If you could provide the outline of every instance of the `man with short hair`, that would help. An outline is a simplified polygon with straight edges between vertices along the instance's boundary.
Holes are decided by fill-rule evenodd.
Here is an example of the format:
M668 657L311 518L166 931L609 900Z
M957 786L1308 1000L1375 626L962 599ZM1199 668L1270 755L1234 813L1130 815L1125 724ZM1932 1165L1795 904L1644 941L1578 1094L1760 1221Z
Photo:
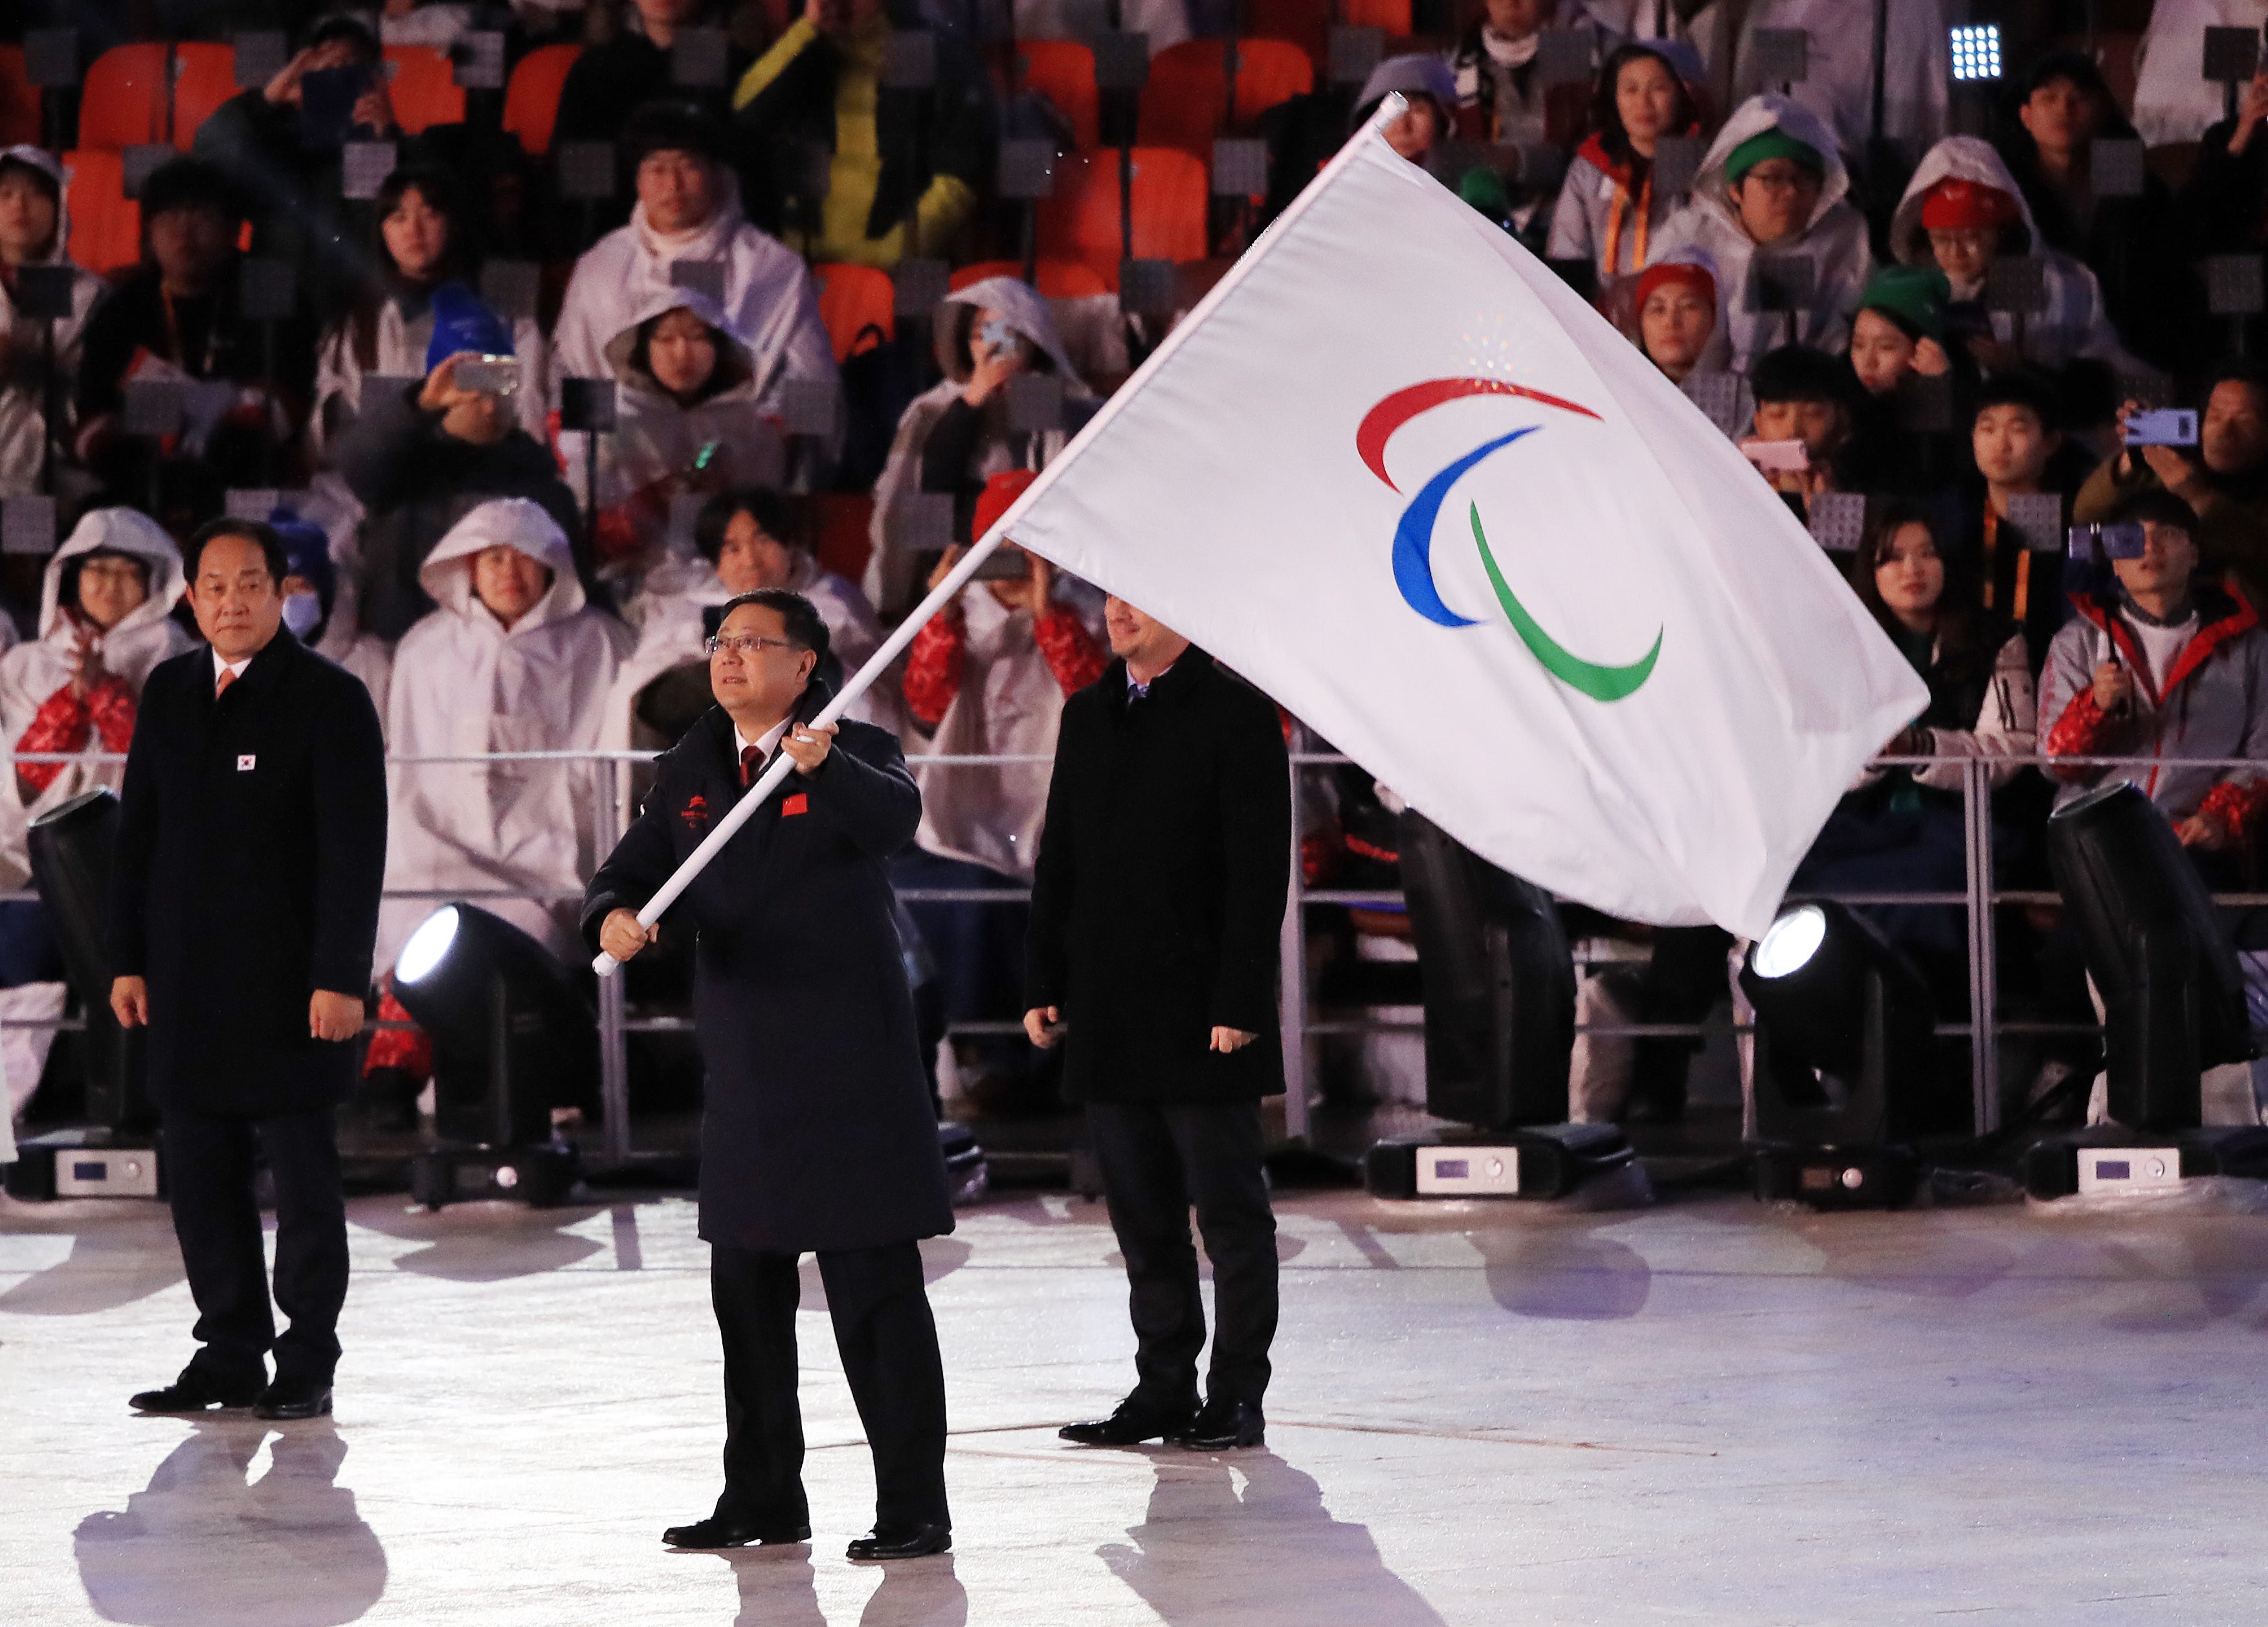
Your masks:
M709 648L715 707L662 759L643 812L588 886L581 922L586 939L620 961L633 959L667 929L696 939L695 1025L706 1066L700 1182L700 1235L711 1245L711 1292L725 1356L725 1488L711 1517L665 1531L667 1545L704 1550L808 1540L795 1334L799 1255L815 1251L848 1385L874 1455L875 1525L847 1550L854 1562L941 1553L952 1544L944 1473L946 1421L942 1373L917 1240L951 1232L954 1218L900 951L886 860L913 836L922 799L894 736L869 724L814 725L830 692L815 674L828 649L827 626L808 600L767 588L733 599ZM653 928L637 914L782 753L796 765Z
M2044 659L2049 641L2069 615L2060 576L2063 532L2060 506L2050 537L2019 536L2007 526L2016 497L2051 495L2068 499L2087 468L2086 453L2064 437L2054 382L2043 374L2021 366L1987 378L1977 394L1969 437L1974 475L1962 485L1963 528L1985 609L2016 623L2025 632L2035 667Z
M1278 943L1289 880L1289 762L1275 705L1163 623L1114 596L1105 612L1114 662L1065 703L1033 890L1025 1027L1035 1046L1065 1045L1064 1093L1084 1105L1130 1286L1138 1382L1108 1417L1066 1425L1062 1438L1083 1445L1126 1446L1160 1437L1207 1452L1261 1445L1278 1301L1275 1229L1263 1167L1260 1100L1285 1090L1276 1003ZM1198 1406L1197 1359L1207 1336L1189 1218L1193 1204L1215 1280L1217 1314L1206 1395Z
M2198 521L2197 538L2209 570L2231 571L2256 605L2268 591L2268 371L2244 357L2227 361L2208 378L2198 416L2198 441L2194 446L2150 445L2124 447L2088 478L2074 504L2073 519L2085 524L2098 521L2134 494L2158 490L2171 492L2195 512ZM2130 401L2117 413L2121 438L2141 404Z
M189 602L208 645L158 665L146 682L125 772L111 884L112 1011L123 1027L148 1026L148 1089L162 1116L164 1173L202 1345L173 1384L132 1397L143 1412L179 1414L252 1405L266 1419L299 1419L329 1412L349 1259L333 1114L349 1090L372 965L387 836L384 747L375 709L361 681L301 645L282 625L284 550L273 531L259 523L224 519L200 529L184 550ZM254 1166L264 1156L277 1202L274 1301L291 1321L279 1339L270 1310Z
M1845 488L1838 465L1850 454L1856 432L1860 387L1846 360L1806 346L1787 344L1762 357L1750 372L1749 384L1754 401L1752 443L1800 445L1806 467L1797 470L1758 465L1766 480L1803 514L1812 496Z

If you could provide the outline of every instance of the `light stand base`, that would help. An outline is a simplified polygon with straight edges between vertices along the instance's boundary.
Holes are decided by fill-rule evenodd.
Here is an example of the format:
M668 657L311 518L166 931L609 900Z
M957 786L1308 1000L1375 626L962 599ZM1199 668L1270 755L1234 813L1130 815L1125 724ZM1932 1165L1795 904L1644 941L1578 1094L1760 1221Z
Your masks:
M2030 1196L2045 1201L2072 1196L2079 1190L2080 1156L2086 1150L2108 1148L2169 1149L2178 1152L2180 1179L2219 1175L2268 1180L2268 1129L2241 1126L2205 1126L2164 1131L2139 1130L2108 1123L2047 1138L2029 1148L2024 1155L2023 1184Z
M1365 1161L1365 1183L1373 1196L1396 1198L1505 1196L1545 1201L1566 1196L1590 1177L1628 1166L1635 1154L1620 1128L1612 1124L1566 1124L1521 1127L1498 1132L1472 1131L1421 1138L1381 1141L1371 1147Z
M1879 1210L1899 1208L1911 1200L1918 1186L1924 1166L1911 1147L1892 1144L1854 1145L1768 1144L1756 1149L1753 1164L1756 1196L1760 1202L1795 1201L1822 1211Z
M411 1200L434 1211L452 1202L489 1199L519 1200L533 1209L552 1207L565 1202L580 1176L579 1152L571 1143L556 1142L514 1148L444 1148L419 1153L410 1162Z
M158 1151L151 1137L122 1136L100 1127L79 1127L52 1131L18 1143L17 1160L4 1167L4 1189L10 1197L26 1203L87 1196L157 1198L164 1196Z

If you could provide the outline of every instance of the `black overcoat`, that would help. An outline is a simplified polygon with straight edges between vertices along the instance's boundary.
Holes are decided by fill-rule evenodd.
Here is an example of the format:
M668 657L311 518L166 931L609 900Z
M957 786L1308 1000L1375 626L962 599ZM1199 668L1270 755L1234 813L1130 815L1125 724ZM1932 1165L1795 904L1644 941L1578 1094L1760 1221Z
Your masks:
M817 775L792 773L661 919L662 931L696 934L696 1029L706 1067L700 1173L700 1236L713 1243L783 1253L865 1248L949 1233L954 1224L885 865L915 835L921 799L895 735L847 719ZM741 797L731 718L712 708L659 763L657 781L637 821L590 883L581 920L592 947L609 911L641 908ZM798 718L815 715L828 692L814 681L799 703Z
M1061 1007L1065 1023L1065 1093L1079 1101L1197 1103L1251 1100L1284 1091L1277 1003L1278 944L1289 881L1290 791L1288 754L1274 703L1192 647L1130 704L1123 660L1064 704L1031 903L1027 1003ZM1241 1028L1260 1037L1226 1056L1208 1049L1213 1027Z
M376 711L364 682L279 629L224 696L215 698L213 653L203 645L158 666L144 685L124 777L111 892L111 940L116 975L145 976L150 993L149 1086L159 1107L261 1117L329 1108L353 1085L354 1046L309 1036L309 998L318 988L362 997L369 987L384 871L387 802L383 740Z

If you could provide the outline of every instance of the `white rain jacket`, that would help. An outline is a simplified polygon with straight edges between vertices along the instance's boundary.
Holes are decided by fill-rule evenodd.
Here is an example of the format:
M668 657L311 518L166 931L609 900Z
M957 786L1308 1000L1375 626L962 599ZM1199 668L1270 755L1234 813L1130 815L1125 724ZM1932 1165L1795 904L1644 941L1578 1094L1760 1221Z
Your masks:
M1847 341L1851 316L1863 294L1872 265L1866 220L1846 199L1851 181L1832 134L1809 109L1775 94L1754 96L1737 109L1709 148L1697 173L1690 202L1669 223L1658 259L1669 259L1687 245L1705 250L1718 269L1719 292L1727 308L1732 367L1744 375L1763 353L1791 341L1838 351ZM1775 127L1821 153L1825 181L1806 231L1764 251L1776 259L1806 258L1815 267L1809 307L1793 313L1751 309L1750 269L1759 249L1745 231L1726 180L1726 161L1738 146Z
M540 504L516 497L481 504L451 528L420 569L420 583L438 606L406 632L396 649L387 713L390 749L397 758L596 748L605 700L630 642L627 628L586 602L566 536ZM548 762L411 764L397 762L389 769L390 821L386 887L454 892L496 888L578 892L599 859L592 765ZM551 570L551 585L536 605L507 629L474 594L473 557L494 544L513 547ZM572 928L576 903L478 897L473 901L571 957L578 953ZM388 967L409 935L437 902L388 899L381 912L377 964Z
M946 377L908 405L899 422L884 469L875 486L865 590L869 601L895 614L907 607L914 584L915 551L909 537L911 499L921 493L923 453L932 426L968 381L970 364L953 342L954 323L941 318L935 324L939 361ZM1049 356L1064 382L1068 419L1075 425L1095 404L1095 396L1071 361L1056 325L1049 302L1017 277L996 276L948 295L946 304L994 310L1016 332ZM1015 467L1015 450L1008 437L988 435L980 452L976 475L984 480ZM1057 431L1042 437L1042 458L1050 460L1068 443L1069 432Z
M173 541L157 523L135 509L107 508L88 511L47 565L37 638L0 655L0 732L12 754L44 704L70 681L72 658L85 622L62 602L62 578L70 562L100 548L131 555L147 565L150 592L143 603L97 640L105 670L122 681L137 703L144 683L156 665L192 647L196 641L170 615L186 588L181 561ZM22 799L12 764L0 783L0 887L22 887L29 878L26 835L29 820L97 785L119 786L123 769L89 762L66 765L27 807ZM90 723L83 754L91 758L107 751L99 727Z
M2153 146L2199 141L2205 130L2226 116L2222 85L2201 77L2205 31L2215 26L2248 28L2257 35L2268 22L2268 0L2156 0L2140 44L2132 120L2140 138Z
M4 332L11 363L0 376L0 497L27 495L38 490L45 456L45 401L36 362L47 342L48 323L22 317L5 285L0 283L0 332ZM82 340L91 313L107 288L102 279L68 259L70 225L64 168L55 158L38 147L17 144L0 155L28 165L54 179L60 196L53 245L35 264L68 267L72 274L71 315L53 323L54 364L61 376L55 387L59 409L67 416L61 427L68 443Z
M2108 318L2098 282L2093 271L2076 258L2048 247L2038 231L2028 202L1997 150L1983 138L1955 136L1940 142L1922 158L1893 216L1889 239L1894 254L1906 264L1932 267L1936 264L1921 217L1926 193L1943 180L1962 180L1992 188L2014 198L2029 245L2027 254L2042 263L2046 308L2023 318L2021 353L2029 361L2058 370L2077 357L2097 357L2124 374L2148 371L2125 350ZM1990 313L1995 336L2012 346L2016 342L2017 319L2012 312ZM1955 289L1955 299L1979 298L1982 289Z
M1929 755L1940 761L1911 773L1916 784L1955 794L1962 791L1964 758L1979 757L1995 759L1989 776L1995 789L2010 782L2022 766L2016 759L2031 756L2037 747L2036 697L2027 640L2021 632L2010 637L1996 654L1992 678L1972 729L1962 730L1931 726ZM1870 769L1862 771L1856 784L1862 787L1880 778L1884 770Z
M313 405L307 424L308 445L320 458L332 435L344 430L357 415L365 371L357 355L351 318L328 327L319 343ZM409 317L398 298L388 297L379 305L374 321L372 376L395 378L423 378L434 325L430 307ZM520 317L512 322L513 353L520 364L521 383L514 401L519 426L541 443L546 439L549 387L549 343L534 320Z
M781 418L785 380L791 377L834 379L838 372L812 279L798 255L745 219L736 182L726 177L721 206L706 225L678 240L665 241L649 227L642 202L634 208L630 223L603 238L579 259L566 290L553 335L553 404L556 404L559 381L569 377L608 377L605 347L655 296L673 293L671 266L678 261L723 265L725 281L721 307L730 328L750 348L755 400L767 416ZM571 463L580 459L579 436L562 436L562 451Z
M596 476L601 532L602 576L637 576L660 563L667 549L670 511L666 496L652 489L673 476L690 475L703 450L714 447L702 490L727 490L748 485L779 486L784 475L785 449L776 424L758 401L754 350L715 303L694 290L658 291L630 313L604 349L606 365L618 385L616 428L598 438ZM692 407L681 406L633 357L639 326L678 308L692 313L718 336L718 392ZM592 499L585 462L578 454L566 460L566 479L587 513ZM635 554L615 554L605 537L616 517L632 526L639 541Z

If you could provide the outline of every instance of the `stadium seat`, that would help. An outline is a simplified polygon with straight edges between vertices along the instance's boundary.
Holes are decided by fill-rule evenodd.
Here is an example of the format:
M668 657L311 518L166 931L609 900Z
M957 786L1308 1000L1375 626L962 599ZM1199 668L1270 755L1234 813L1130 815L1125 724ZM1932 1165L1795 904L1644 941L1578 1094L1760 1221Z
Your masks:
M1076 260L1039 259L1035 267L1035 283L1040 293L1049 299L1071 299L1111 292L1108 283L1089 265ZM1016 261L993 261L968 265L951 273L949 288L956 292L993 276L1022 277L1023 263Z
M1412 0L1344 0L1342 21L1348 26L1373 26L1382 29L1388 40L1399 40L1414 33Z
M890 340L895 335L895 286L889 274L876 268L843 263L821 263L812 268L819 288L819 306L838 364Z
M1264 111L1314 88L1314 65L1300 47L1283 40L1247 37L1239 43L1233 113L1227 84L1225 41L1193 39L1175 45L1154 56L1141 97L1138 138L1143 145L1178 148L1208 162L1216 136L1248 130Z
M1076 146L1086 151L1100 144L1100 101L1092 48L1076 41L1059 40L1026 40L1016 42L1020 80L1016 89L1036 92L1043 95L1070 122Z
M197 129L211 114L237 93L233 46L207 42L185 42L176 47L172 118L172 142L182 152L191 151Z
M39 90L27 82L24 52L20 46L0 46L0 145L37 144L41 136L41 107Z
M106 276L130 267L139 261L139 206L124 195L122 158L115 151L80 149L63 154L66 176L66 204L70 218L70 254L74 261L89 270Z
M168 47L162 43L136 43L114 47L102 53L87 70L81 89L78 149L120 152L130 145L166 143Z
M464 90L454 83L452 65L444 53L426 46L390 46L384 48L385 59L396 68L388 91L396 118L404 132L416 136L431 126L460 123L465 119L466 100Z
M1125 258L1194 261L1207 255L1208 182L1204 165L1187 152L1171 148L1138 147L1132 150L1132 247L1129 254L1122 233L1119 153L1066 154L1058 168L1056 194L1039 206L1038 242L1043 256L1081 261L1104 279L1108 290L1116 290L1120 261Z
M863 579L871 549L871 527L874 499L869 494L816 493L818 534L813 548L819 566L857 584Z
M1286 41L1299 46L1308 55L1311 66L1318 76L1328 70L1329 36L1333 19L1330 0L1245 0L1244 24L1248 37Z
M503 114L503 128L515 136L527 155L540 158L549 150L564 81L583 48L572 43L545 45L532 51L515 66L509 79Z

